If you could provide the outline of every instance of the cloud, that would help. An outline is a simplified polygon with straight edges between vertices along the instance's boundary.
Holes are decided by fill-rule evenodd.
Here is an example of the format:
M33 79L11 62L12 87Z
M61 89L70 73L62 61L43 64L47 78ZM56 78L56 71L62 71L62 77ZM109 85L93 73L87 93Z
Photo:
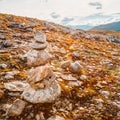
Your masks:
M60 15L54 12L53 12L50 14L52 18L56 19L60 17Z
M102 9L102 4L99 2L90 2L89 5L95 7L97 8L95 9Z
M66 17L62 19L61 23L65 25L66 24L67 24L75 19L71 17Z

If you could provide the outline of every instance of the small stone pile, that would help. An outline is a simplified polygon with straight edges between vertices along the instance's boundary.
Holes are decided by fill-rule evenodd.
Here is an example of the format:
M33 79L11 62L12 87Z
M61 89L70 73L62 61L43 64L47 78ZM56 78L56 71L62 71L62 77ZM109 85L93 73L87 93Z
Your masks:
M27 51L29 52L25 55L27 59L27 65L32 68L27 72L28 78L28 80L27 80L30 85L30 87L29 87L23 91L22 97L29 102L34 103L49 103L55 100L61 93L61 89L59 85L55 79L57 79L56 78L48 63L50 59L50 54L44 49L47 47L46 36L42 33L37 31L34 37L35 41L31 44L30 45L32 49L33 50Z

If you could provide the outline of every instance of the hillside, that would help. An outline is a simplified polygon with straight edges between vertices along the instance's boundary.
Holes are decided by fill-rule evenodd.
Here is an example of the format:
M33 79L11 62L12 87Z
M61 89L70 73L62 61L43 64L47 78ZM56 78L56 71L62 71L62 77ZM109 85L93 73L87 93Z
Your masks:
M107 24L97 26L91 29L96 30L112 30L119 31L120 33L120 20L119 22L115 22Z
M0 14L0 120L119 120L120 116L120 101L119 103L120 92L119 94L120 86L120 38L119 40L120 33L115 32L111 31L111 33L106 35L107 31L102 32L96 31L91 31L75 30L59 25L45 21L40 20L36 19L5 14Z

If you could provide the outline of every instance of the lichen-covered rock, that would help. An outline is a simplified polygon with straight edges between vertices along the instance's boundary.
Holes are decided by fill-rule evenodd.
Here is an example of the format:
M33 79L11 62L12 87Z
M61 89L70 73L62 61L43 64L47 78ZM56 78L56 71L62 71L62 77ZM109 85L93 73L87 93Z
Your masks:
M64 118L57 115L56 115L54 116L53 116L47 119L48 120L66 120Z
M32 84L32 83L36 83L39 82L44 79L47 78L51 77L53 74L53 73L49 65L44 65L46 66L41 66L34 68L30 69L27 74L28 74L28 82Z
M3 105L2 109L6 112L7 115L12 116L19 116L21 114L25 107L26 102L22 100L18 99L17 99L12 103L14 104L9 105L11 104L7 104Z
M23 56L27 58L27 65L30 67L36 67L42 65L46 65L44 64L48 63L48 61L49 61L51 57L49 53L47 51L43 50L38 51L34 50L32 50L30 51Z
M35 104L36 103L50 103L54 101L61 93L61 89L58 83L57 82L56 80L55 82L55 76L51 76L51 79L47 79L42 81L45 87L42 89L35 89L31 87L30 87L26 89L25 90L22 95L23 98L27 101Z
M36 42L41 43L45 43L46 41L46 36L41 32L39 32L37 31L34 36L34 40L35 38Z
M24 91L24 89L25 89L30 86L29 85L27 82L16 81L11 82L5 83L4 84L5 89L6 89L10 91Z

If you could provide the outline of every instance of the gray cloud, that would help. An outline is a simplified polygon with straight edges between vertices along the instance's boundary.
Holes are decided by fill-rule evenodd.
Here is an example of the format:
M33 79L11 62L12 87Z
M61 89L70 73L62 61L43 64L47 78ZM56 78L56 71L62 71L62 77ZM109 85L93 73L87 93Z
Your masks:
M95 9L102 9L102 4L99 2L90 2L89 5L95 7L97 8Z
M54 12L53 12L50 14L52 18L56 19L60 17L60 15Z
M65 25L66 24L67 24L75 19L71 17L64 17L66 18L62 18L64 19L60 22Z

